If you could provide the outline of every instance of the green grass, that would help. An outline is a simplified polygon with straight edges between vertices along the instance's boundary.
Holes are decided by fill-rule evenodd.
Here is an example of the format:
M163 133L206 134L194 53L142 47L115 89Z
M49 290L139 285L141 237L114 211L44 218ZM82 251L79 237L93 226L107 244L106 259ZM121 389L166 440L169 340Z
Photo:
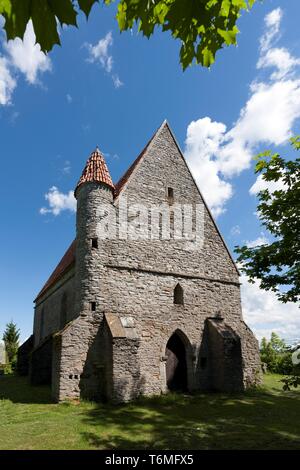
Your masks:
M237 395L213 394L200 394L189 396L172 394L150 399L142 399L130 404L119 406L83 402L79 404L51 404L50 391L47 387L30 387L24 378L8 376L0 377L0 449L182 449L300 449L300 391L284 392L280 383L280 376L266 375L264 387Z

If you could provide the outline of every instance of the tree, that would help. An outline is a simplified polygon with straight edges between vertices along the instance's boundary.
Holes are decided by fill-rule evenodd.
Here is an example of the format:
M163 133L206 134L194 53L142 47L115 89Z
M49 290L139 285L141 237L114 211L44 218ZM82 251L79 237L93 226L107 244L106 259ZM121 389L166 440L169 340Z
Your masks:
M294 370L292 360L292 353L290 349L282 339L274 332L271 333L271 338L269 342L264 338L262 339L260 349L261 361L266 364L268 371L275 373L288 375L292 374Z
M276 353L273 349L270 343L271 342L268 342L266 338L263 338L261 342L260 353L262 363L266 364L268 372L275 372L276 368Z
M272 155L270 151L258 154L255 172L262 174L262 178L265 182L275 184L280 182L280 187L273 191L269 188L258 192L259 203L257 213L262 224L272 236L274 240L259 246L251 247L245 246L234 248L239 255L238 262L242 264L240 269L248 276L250 282L254 283L255 279L259 279L261 289L274 291L281 302L298 302L300 298L300 189L300 159L286 160L276 153ZM291 144L296 150L300 150L300 135L291 139Z
M208 67L214 62L216 52L225 46L235 44L238 31L236 23L241 14L242 10L249 10L257 0L118 0L117 15L116 17L121 32L132 28L136 23L140 32L148 38L153 34L156 27L160 27L164 31L170 32L173 38L181 40L180 61L184 69L194 61ZM77 15L80 10L88 17L93 5L101 2L94 0L0 0L0 12L5 18L4 28L8 39L23 38L28 22L32 20L37 42L45 53L50 51L55 44L61 44L57 28L62 24L77 26ZM115 0L101 0L102 4L111 5Z
M263 181L275 184L281 182L280 187L272 191L271 188L260 191L258 195L259 201L257 212L262 223L273 237L273 241L260 246L250 247L246 246L236 247L235 251L239 253L238 262L242 264L240 269L248 275L249 281L253 283L255 279L259 279L261 289L274 291L281 302L299 302L300 298L300 198L300 159L288 160L282 159L278 153L271 155L270 150L258 155L255 172L262 174ZM293 369L293 375L282 380L285 390L289 390L292 386L297 387L300 383L300 367L296 365ZM296 150L300 150L300 136L296 136L289 141ZM283 357L282 361L289 365L289 358ZM275 347L281 347L276 340Z
M286 352L287 348L287 346L284 340L279 337L275 332L272 332L271 335L270 344L272 348L276 353L280 354Z
M17 358L17 354L19 343L20 330L18 328L17 330L17 325L11 321L6 326L6 328L2 338L5 344L6 354L7 354L8 362L13 365L16 363Z

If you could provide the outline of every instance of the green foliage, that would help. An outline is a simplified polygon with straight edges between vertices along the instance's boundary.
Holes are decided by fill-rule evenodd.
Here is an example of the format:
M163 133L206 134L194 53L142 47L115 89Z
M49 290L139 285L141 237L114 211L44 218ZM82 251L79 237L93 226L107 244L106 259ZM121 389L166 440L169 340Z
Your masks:
M300 364L295 364L293 368L293 375L285 378L280 381L284 383L283 389L288 391L292 388L297 388L300 384ZM294 352L296 352L296 357L299 358L300 356L300 346L298 345Z
M247 274L249 281L253 282L257 279L261 280L260 287L265 290L272 290L282 302L298 302L300 298L300 208L300 157L289 161L268 151L258 155L255 172L262 174L263 180L276 183L280 180L284 183L283 187L272 192L268 189L260 191L258 195L259 202L257 211L262 224L273 237L273 242L254 247L243 246L234 248L239 255L238 260L241 265L241 270ZM300 136L291 139L291 143L295 150L300 150Z
M268 342L266 338L262 338L260 350L261 357L261 361L266 364L268 371L273 373L289 375L289 374L293 373L292 354L291 350L287 346L283 340L274 332L272 332L270 341Z
M13 366L11 363L6 363L8 364L5 364L3 368L5 376L6 375L12 375L14 371Z
M285 391L289 391L293 388L298 388L296 387L300 386L300 372L299 370L297 375L295 375L283 378L281 381L284 385L283 384L283 388Z
M13 368L15 367L17 358L17 354L19 343L20 330L17 329L17 325L11 321L6 326L6 328L2 338L5 344L6 354L7 354L8 364Z
M247 450L262 449L266 450L281 449L299 450L300 424L300 388L296 389L291 392L283 392L280 380L283 377L267 373L264 377L264 385L258 389L239 394L202 393L190 395L173 393L152 398L142 398L136 401L117 406L107 403L86 402L62 404L51 403L51 391L49 387L30 386L26 377L10 376L0 377L0 410L1 450L13 449L48 450L115 450L167 449L172 450L189 449L193 450L240 449Z
M236 37L239 31L236 24L242 10L249 10L256 0L118 0L117 17L118 24L121 31L131 29L136 23L140 32L148 38L154 33L156 27L160 27L164 31L170 32L173 37L181 41L180 59L183 69L195 62L204 66L209 67L215 60L216 52L225 46L236 44ZM83 11L88 18L92 7L99 0L26 0L0 0L0 12L5 18L5 29L8 40L17 37L23 38L27 23L32 19L37 42L46 53L51 50L55 44L61 44L57 29L58 28L57 19L60 25L64 24L77 26L76 18L79 11ZM101 0L104 4L109 5L116 0Z
M214 62L217 51L227 45L236 44L236 36L239 31L236 24L242 10L247 10L253 5L254 1L236 0L158 0L151 1L147 0L120 0L118 7L117 19L121 31L130 29L137 23L139 31L148 38L154 33L155 27L161 27L162 31L169 31L174 38L181 40L180 59L183 69L192 64L194 60L204 66L209 67ZM106 3L111 3L111 0L107 0Z

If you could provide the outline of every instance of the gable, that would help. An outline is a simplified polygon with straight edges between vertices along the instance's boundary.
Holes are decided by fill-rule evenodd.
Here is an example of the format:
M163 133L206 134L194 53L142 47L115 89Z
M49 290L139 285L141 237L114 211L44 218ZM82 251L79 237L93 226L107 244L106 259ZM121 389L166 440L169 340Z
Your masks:
M167 202L167 192L169 187L174 190L174 203L187 204L198 204L203 205L205 220L205 236L211 245L218 245L236 275L239 275L236 265L211 213L196 183L178 144L166 120L152 138L139 156L130 167L126 177L120 180L121 184L117 183L118 189L116 196L116 202L120 196L126 196L129 204L139 203L152 204L159 204Z
M216 246L216 242L236 276L240 275L229 250L203 197L190 171L186 161L178 144L167 122L166 120L153 135L139 155L115 185L114 196L116 204L121 195L127 196L130 203L140 202L160 203L166 201L167 187L174 188L176 201L176 192L180 193L182 203L198 203L203 204L205 211L205 232L209 237L212 246ZM74 240L35 299L36 300L40 297L62 277L75 263L76 247L76 240ZM206 258L210 256L209 252L205 254ZM217 264L219 258L214 256ZM126 249L124 255L128 254Z

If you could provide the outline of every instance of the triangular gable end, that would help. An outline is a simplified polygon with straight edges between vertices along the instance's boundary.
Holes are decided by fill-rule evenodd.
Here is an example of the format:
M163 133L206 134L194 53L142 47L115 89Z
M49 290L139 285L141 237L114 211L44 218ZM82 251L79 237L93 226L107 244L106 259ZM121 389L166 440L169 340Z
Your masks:
M239 271L228 247L221 233L211 212L191 171L181 149L171 128L169 124L165 118L162 124L152 137L140 154L117 184L116 189L118 186L118 191L116 195L116 200L128 185L132 177L136 172L141 164L147 152L150 150L156 139L165 128L167 128L190 175L201 198L209 216L231 260L238 275L240 275ZM124 175L126 178L124 179Z

